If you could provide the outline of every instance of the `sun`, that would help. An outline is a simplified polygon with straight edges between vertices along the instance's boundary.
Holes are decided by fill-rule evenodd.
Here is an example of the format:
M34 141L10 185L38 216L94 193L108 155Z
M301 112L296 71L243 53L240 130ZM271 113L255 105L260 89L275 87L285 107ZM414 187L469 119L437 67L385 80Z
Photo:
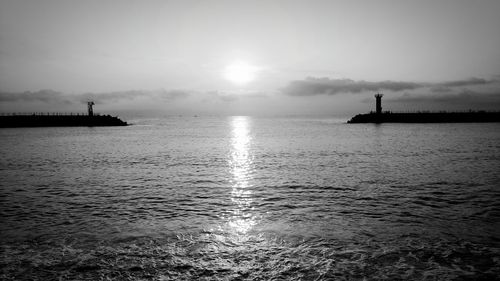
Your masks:
M224 78L229 81L235 84L240 84L238 85L246 84L254 80L255 80L258 69L257 67L244 61L239 60L233 62L225 67L224 72Z

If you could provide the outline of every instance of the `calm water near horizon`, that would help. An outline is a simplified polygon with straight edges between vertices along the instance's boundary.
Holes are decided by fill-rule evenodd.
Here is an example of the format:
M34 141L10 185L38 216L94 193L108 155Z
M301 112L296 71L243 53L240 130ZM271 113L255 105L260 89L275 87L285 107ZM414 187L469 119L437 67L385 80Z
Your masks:
M0 129L0 280L72 280L76 279L99 280L377 280L492 280L500 277L500 123L468 124L345 124L329 118L261 118L240 116L236 117L177 117L131 120L135 125L126 127L66 128L30 128Z

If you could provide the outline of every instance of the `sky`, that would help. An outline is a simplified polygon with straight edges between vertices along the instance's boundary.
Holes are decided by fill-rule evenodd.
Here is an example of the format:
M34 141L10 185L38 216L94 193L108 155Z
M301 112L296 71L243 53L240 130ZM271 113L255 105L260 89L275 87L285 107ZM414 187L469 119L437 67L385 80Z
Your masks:
M282 1L231 1L105 0L0 0L0 112L86 111L85 102L94 99L96 112L151 116L187 114L212 115L347 115L374 110L373 93L384 93L383 110L500 110L500 0L426 0Z

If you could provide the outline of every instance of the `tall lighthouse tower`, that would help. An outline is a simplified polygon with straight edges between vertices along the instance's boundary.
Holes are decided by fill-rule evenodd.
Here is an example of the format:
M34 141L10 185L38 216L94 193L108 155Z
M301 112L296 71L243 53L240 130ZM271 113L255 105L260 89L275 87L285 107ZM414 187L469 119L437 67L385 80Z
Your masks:
M88 109L88 116L92 116L94 115L93 110L93 105L94 105L96 104L92 101L88 102L87 101Z
M381 101L383 96L383 94L377 93L376 95L375 93L376 103L376 114L379 115L382 113L382 105Z

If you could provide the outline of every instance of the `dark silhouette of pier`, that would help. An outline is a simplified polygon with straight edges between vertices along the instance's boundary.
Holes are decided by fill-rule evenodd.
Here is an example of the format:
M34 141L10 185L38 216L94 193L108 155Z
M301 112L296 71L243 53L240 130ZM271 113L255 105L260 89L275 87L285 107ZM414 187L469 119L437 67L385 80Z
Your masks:
M400 112L382 111L382 103L381 105L382 94L377 93L375 96L376 100L376 111L364 114L359 114L351 118L347 123L463 123L486 122L500 122L500 112L498 111L493 112L487 111L478 111L450 112L443 111L435 112L426 111L410 112Z
M88 126L88 127L101 126L128 126L127 122L123 121L117 117L106 115L95 114L93 111L94 102L88 102L88 114L78 113L40 113L18 114L20 113L4 114L0 115L0 128L27 127L72 127L79 126L83 127Z

